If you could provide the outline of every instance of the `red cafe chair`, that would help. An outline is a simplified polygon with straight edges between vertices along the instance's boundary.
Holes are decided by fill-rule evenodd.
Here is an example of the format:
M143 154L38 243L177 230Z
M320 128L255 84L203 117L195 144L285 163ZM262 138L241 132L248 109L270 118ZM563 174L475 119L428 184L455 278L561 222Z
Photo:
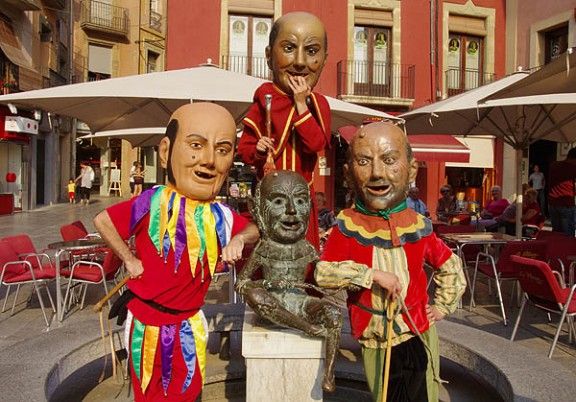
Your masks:
M55 273L53 269L46 269L42 268L34 269L30 261L20 259L18 254L12 247L11 243L4 240L0 240L0 266L1 270L0 279L0 286L4 285L8 287L3 306L2 312L4 312L9 292L10 287L16 285L17 289L14 299L11 311L11 315L13 314L18 296L20 285L27 284L32 284L37 295L45 322L47 327L51 325L46 315L43 299L40 292L40 286L45 286L49 298L53 312L56 312L52 298L47 286L48 283L55 278Z
M473 278L471 284L471 300L474 300L474 296L477 274L480 273L486 276L490 279L494 279L496 284L497 294L504 325L508 325L501 290L501 282L505 280L517 280L517 270L516 265L512 263L511 257L515 255L519 255L530 258L544 260L546 255L546 242L540 241L530 241L514 240L505 244L500 253L496 262L495 257L490 254L483 252L477 254ZM472 301L469 308L472 309Z
M576 300L575 296L576 284L569 288L563 288L560 284L555 273L546 262L536 260L519 256L512 256L511 261L518 266L517 276L524 295L515 325L510 340L513 341L516 335L519 324L527 302L538 308L547 312L560 315L560 320L549 351L548 358L551 358L560 334L564 320L568 318L569 331L570 337L576 336L576 332L574 327L572 318L576 315Z
M108 293L107 281L115 281L116 276L122 265L121 259L110 249L105 249L102 263L97 262L80 260L75 262L70 269L65 269L61 271L61 275L69 279L63 303L64 308L66 308L69 297L73 285L79 285L82 292L82 297L80 309L83 309L87 291L87 287L91 284L96 285L102 283L104 290L104 295ZM109 300L109 307L112 307Z

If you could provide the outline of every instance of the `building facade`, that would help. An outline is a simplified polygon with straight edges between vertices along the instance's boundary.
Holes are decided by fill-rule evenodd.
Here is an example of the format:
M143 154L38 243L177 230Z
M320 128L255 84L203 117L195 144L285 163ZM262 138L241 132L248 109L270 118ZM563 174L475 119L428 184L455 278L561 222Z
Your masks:
M317 15L325 24L328 37L328 59L315 91L390 113L397 114L480 85L505 74L505 47L496 40L505 37L505 2L501 0L414 0L408 1L388 0L251 0L171 0L168 15L170 22L167 39L167 70L196 66L208 61L227 69L269 79L264 53L273 20L291 11L306 11ZM346 190L340 183L346 143L334 132L332 147L320 159L315 178L315 188L326 193L331 204L338 208L344 205ZM423 197L434 211L440 185L450 179L446 161L432 157L422 161L418 182ZM481 166L479 187L485 174L493 182L501 182L502 144L487 138L480 146L481 152L490 154L488 170ZM473 165L461 162L454 165L456 173Z
M544 8L541 2L534 0L507 0L506 5L506 49L506 72L511 73L519 69L533 71L562 55L568 49L576 46L576 15L575 2L570 0L556 0L547 2ZM534 165L538 165L547 178L548 166L552 161L565 159L567 152L575 144L559 144L548 141L538 141L530 146L529 153L525 156L523 166L523 182L528 182L528 176L532 172ZM515 192L515 166L514 151L506 145L504 164L504 169L507 173L504 178L504 191L510 193Z
M165 61L166 13L166 0L5 0L0 9L0 90L4 94L109 78L164 70ZM156 154L153 148L133 149L127 141L117 140L100 142L76 139L91 132L88 126L71 118L40 110L23 110L13 107L0 106L0 205L0 212L10 212L15 209L25 210L67 199L66 183L79 174L79 161L89 162L97 172L95 186L103 194L108 194L111 168L120 168L123 194L129 194L129 171L133 162L139 160L148 168L146 180L155 184L157 167Z
M86 0L80 1L74 0L74 82L94 81L117 77L155 72L164 70L166 49L165 42L167 24L166 11L166 0ZM76 174L79 174L79 162L83 161L91 163L96 172L96 184L101 195L109 195L110 179L113 169L120 169L120 181L123 194L129 194L129 173L133 162L138 160L143 163L146 172L145 183L156 183L157 160L156 153L152 147L134 149L128 141L118 139L112 140L101 140L79 139L77 149ZM80 122L76 128L78 138L90 134L90 128Z

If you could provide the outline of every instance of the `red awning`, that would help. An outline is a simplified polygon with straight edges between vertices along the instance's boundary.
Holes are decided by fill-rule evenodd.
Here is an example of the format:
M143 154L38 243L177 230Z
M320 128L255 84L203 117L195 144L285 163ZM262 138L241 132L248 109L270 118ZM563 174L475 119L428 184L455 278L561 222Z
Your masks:
M451 135L410 135L408 137L415 156L418 161L425 161L429 162L433 161L450 162L468 163L470 158L470 149ZM353 138L358 128L354 126L345 126L338 130L339 135L348 142Z

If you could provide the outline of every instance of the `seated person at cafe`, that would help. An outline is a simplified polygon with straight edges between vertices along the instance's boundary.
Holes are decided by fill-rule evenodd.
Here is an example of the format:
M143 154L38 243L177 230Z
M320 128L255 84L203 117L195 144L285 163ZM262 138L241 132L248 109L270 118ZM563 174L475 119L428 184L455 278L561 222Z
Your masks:
M523 226L522 233L523 236L532 237L540 228L544 222L545 219L541 212L541 210L537 200L538 195L537 191L529 187L525 192L522 208L522 216L521 221ZM500 227L504 226L506 234L515 235L516 213L517 204L514 202L508 206L500 216L496 219Z
M480 219L478 223L478 227L487 231L496 231L500 225L501 220L499 218L510 204L508 200L502 197L502 188L496 185L491 188L491 194L492 198L486 205L480 214Z
M469 224L471 219L467 213L463 213L459 210L457 201L451 185L445 184L439 189L442 196L438 201L436 213L439 221L451 224Z
M418 187L413 186L408 191L408 197L406 198L407 206L417 212L427 217L431 216L426 205L419 197L419 191Z

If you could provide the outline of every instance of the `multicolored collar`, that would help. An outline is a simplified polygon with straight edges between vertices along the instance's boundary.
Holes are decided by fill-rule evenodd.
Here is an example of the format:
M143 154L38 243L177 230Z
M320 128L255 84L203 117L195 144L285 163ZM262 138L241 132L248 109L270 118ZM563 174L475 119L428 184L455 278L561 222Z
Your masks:
M206 202L194 200L185 197L169 186L158 186L144 192L133 202L130 226L131 234L146 214L150 215L148 230L148 235L160 255L167 261L170 249L174 250L174 270L177 271L184 251L187 247L192 275L194 276L197 263L203 264L205 254L208 261L210 273L214 274L220 248L224 247L230 239L233 219L230 208L217 202Z
M337 220L338 226L341 232L348 237L352 237L362 244L383 248L389 248L401 246L407 243L413 243L431 234L433 229L431 221L409 208L404 208L399 211L391 211L388 215L388 219L384 219L380 216L368 215L360 212L356 209L349 208L344 210L338 215Z

